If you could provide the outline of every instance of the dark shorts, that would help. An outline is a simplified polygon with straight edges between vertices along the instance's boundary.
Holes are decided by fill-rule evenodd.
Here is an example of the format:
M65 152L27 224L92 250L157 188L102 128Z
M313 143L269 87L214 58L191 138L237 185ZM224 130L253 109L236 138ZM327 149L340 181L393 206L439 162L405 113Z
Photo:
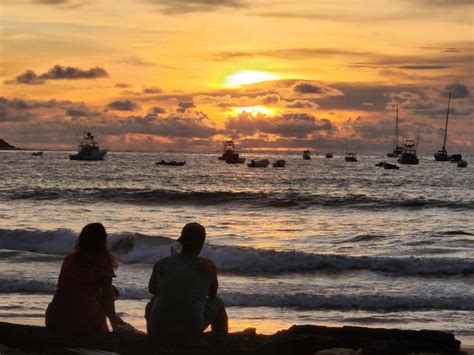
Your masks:
M225 307L223 300L219 297L215 296L217 297L212 298L208 298L206 301L203 320L202 331L203 331L219 317L220 312L222 312ZM157 296L153 296L151 300L146 304L145 311L145 317L147 321L147 331L150 335L150 322L149 317L152 311L153 305Z

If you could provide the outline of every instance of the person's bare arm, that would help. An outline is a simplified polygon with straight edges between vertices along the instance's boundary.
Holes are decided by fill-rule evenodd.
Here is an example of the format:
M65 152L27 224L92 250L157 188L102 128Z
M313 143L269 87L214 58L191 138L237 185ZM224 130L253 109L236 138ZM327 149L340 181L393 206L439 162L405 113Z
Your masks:
M160 269L160 261L157 261L154 266L152 272L152 274L149 281L148 289L150 293L156 295L157 289L157 285L158 277Z
M210 284L208 297L211 298L216 297L218 288L218 284L217 271L216 267L212 260L208 259L205 259L205 269L206 277L210 280Z
M112 277L104 277L103 286L101 290L101 303L104 309L105 314L109 318L112 328L114 332L118 332L118 321L115 309L114 296L112 282Z

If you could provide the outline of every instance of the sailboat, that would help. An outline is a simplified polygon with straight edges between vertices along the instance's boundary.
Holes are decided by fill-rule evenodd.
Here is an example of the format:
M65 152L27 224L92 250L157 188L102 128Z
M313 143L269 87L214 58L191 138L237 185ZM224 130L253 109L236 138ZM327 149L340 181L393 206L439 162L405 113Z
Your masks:
M396 110L396 120L395 129L394 142L393 151L389 153L387 153L387 157L398 157L402 152L402 147L398 145L398 105L397 103Z
M449 93L448 100L448 106L447 111L445 128L444 135L444 140L442 149L437 151L434 155L435 161L449 161L449 156L445 148L447 136L448 121L450 104L451 93Z

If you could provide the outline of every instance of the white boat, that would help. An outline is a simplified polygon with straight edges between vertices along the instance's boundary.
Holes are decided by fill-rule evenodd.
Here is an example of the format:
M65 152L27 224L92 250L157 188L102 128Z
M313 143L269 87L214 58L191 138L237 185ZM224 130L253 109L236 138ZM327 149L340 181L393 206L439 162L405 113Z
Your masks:
M79 144L79 150L77 154L71 155L69 156L71 160L94 161L103 160L108 150L100 150L98 143L95 138L90 132L84 132Z

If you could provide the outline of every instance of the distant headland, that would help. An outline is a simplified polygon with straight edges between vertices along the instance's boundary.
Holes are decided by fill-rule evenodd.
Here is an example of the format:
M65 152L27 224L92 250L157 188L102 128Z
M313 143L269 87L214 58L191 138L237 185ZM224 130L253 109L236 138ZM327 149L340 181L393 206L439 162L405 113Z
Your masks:
M16 148L15 146L9 144L9 143L2 139L0 139L0 150L17 150L20 148Z

